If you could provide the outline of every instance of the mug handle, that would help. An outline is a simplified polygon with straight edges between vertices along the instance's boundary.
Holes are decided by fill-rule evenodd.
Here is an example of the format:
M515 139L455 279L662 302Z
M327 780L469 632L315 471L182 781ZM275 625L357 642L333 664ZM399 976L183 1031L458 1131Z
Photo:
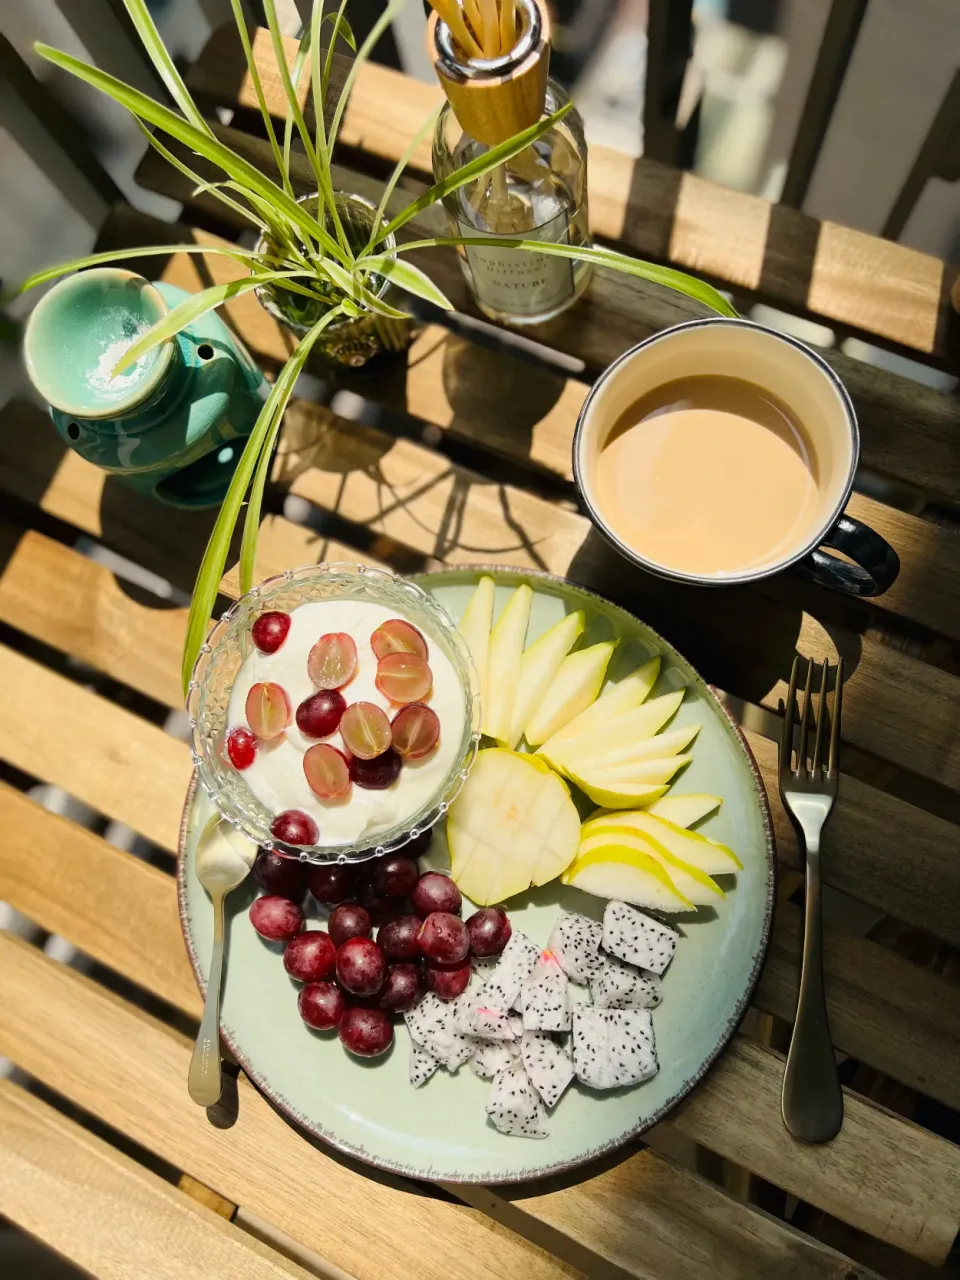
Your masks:
M797 570L804 576L822 585L849 595L864 597L881 595L891 587L899 573L900 563L897 553L881 536L857 519L844 512L823 539L823 545L841 551L856 563L852 564L829 555L819 547L796 565Z

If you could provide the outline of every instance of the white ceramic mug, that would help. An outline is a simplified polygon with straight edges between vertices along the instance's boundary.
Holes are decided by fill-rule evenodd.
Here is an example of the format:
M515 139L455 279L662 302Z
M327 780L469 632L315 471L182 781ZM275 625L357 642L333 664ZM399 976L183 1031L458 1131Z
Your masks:
M719 318L694 321L662 331L626 352L603 373L586 398L578 420L573 442L573 470L580 498L597 528L628 559L659 576L701 585L731 585L768 577L790 566L822 584L855 596L880 595L891 586L899 571L899 558L886 541L863 523L844 513L858 463L859 433L853 405L837 375L820 356L796 340L745 320ZM687 572L650 560L622 540L608 522L598 496L597 460L615 424L632 403L664 384L691 376L732 376L752 383L779 399L800 422L816 460L818 500L792 545L768 562L706 576ZM855 564L828 554L822 547L838 549Z

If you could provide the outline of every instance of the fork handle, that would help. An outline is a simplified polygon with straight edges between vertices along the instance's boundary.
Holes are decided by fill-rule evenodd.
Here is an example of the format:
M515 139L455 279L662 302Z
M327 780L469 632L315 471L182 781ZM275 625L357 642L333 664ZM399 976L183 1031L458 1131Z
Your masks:
M806 846L805 922L799 995L794 1026L783 1080L781 1106L784 1123L794 1137L810 1143L826 1143L839 1132L843 1119L843 1097L833 1051L826 1006L823 975L823 952L819 842L807 840Z

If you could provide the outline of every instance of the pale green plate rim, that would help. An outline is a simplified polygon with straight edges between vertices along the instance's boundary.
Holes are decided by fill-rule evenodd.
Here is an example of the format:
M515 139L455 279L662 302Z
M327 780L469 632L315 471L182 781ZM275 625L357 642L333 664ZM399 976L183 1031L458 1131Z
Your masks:
M759 768L743 732L722 703L714 687L706 683L693 665L654 629L626 608L580 585L544 571L483 563L445 566L427 572L407 575L423 587L438 578L492 575L499 581L505 577L547 584L568 596L580 596L586 604L620 612L645 629L670 656L692 673L701 690L712 700L748 767L765 837L766 877L762 926L747 983L715 1045L700 1066L660 1108L600 1146L585 1148L577 1158L546 1163L519 1173L459 1175L444 1170L442 1182L489 1185L528 1182L566 1173L612 1154L659 1123L699 1085L728 1045L746 1013L764 963L771 936L775 897L776 855L771 812ZM431 1181L439 1180L436 1172L427 1167L410 1165L355 1145L297 1110L288 1100L271 1088L270 1083L239 1049L228 1027L221 1025L221 1038L246 1076L279 1112L296 1126L344 1154L388 1173ZM187 830L198 787L195 772L188 787L179 833L176 880L180 922L189 961L202 994L206 989L188 925L185 890Z

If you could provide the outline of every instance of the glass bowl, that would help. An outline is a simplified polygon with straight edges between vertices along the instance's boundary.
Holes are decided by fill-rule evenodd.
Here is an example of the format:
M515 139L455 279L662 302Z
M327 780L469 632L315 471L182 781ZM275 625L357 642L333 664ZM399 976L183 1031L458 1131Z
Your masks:
M476 672L466 645L450 617L429 593L410 581L379 569L352 563L331 563L301 567L265 580L234 603L213 628L198 656L188 690L187 705L193 736L193 757L199 780L224 818L262 847L312 863L359 862L398 849L433 825L447 810L469 774L480 738L480 702ZM251 626L258 615L269 610L290 611L305 603L337 599L361 600L382 605L411 620L450 660L459 678L464 696L464 727L460 744L449 770L433 795L413 814L355 844L295 846L275 838L269 829L274 815L254 795L240 774L224 759L223 750L231 692L240 667L252 649Z

